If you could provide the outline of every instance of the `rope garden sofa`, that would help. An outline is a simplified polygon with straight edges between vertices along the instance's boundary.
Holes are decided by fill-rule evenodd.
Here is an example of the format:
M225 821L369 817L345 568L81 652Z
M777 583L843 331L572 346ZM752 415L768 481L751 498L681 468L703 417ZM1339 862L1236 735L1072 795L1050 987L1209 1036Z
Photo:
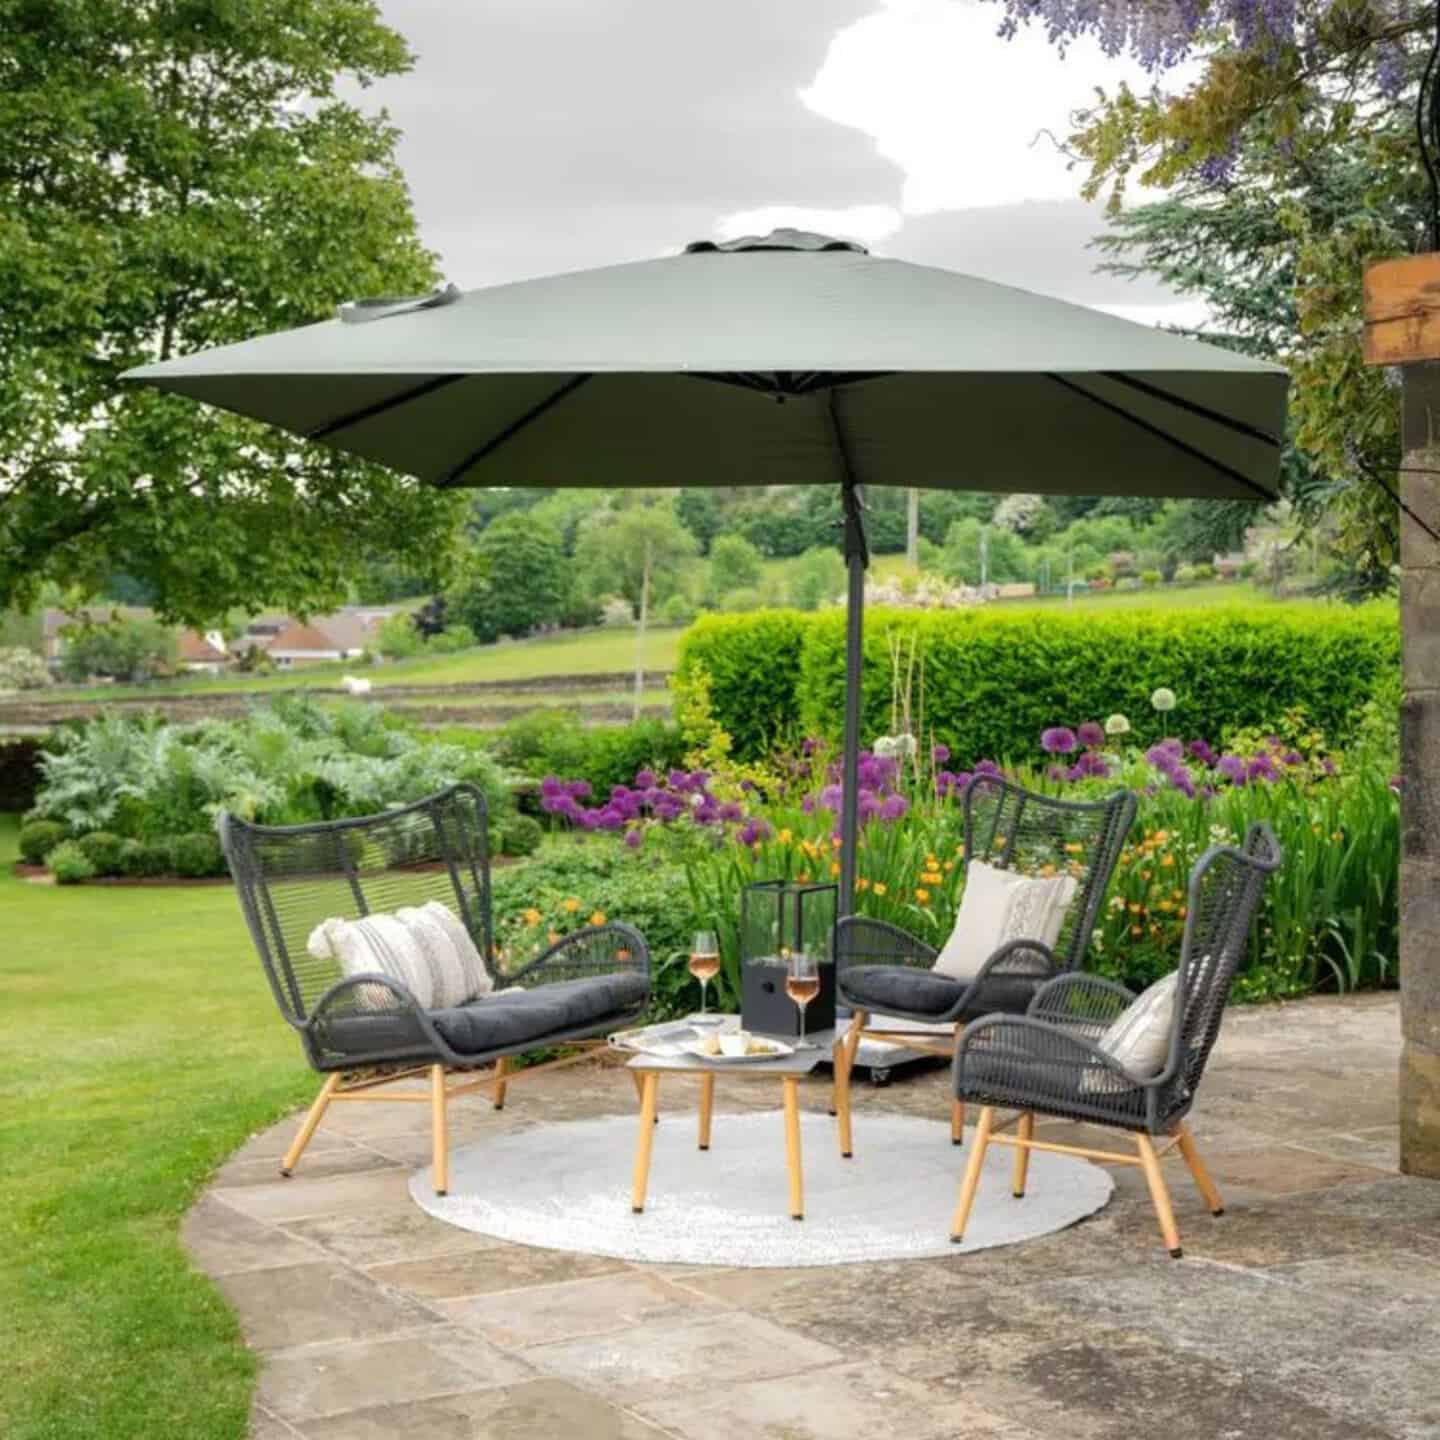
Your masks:
M1015 874L1070 877L1075 886L1050 946L1030 932L1000 944L967 981L934 970L939 951L898 926L859 915L840 920L835 935L837 997L851 1009L850 1026L834 1051L834 1102L842 1157L853 1155L850 1088L856 1054L865 1035L950 1059L964 1022L991 1012L1024 1013L1039 987L1057 975L1081 968L1103 899L1136 813L1136 797L1122 789L1098 801L1069 801L1032 792L1000 776L981 773L969 781L963 796L964 863L968 874L977 862ZM894 1028L866 1029L875 1013L931 1027L914 1033ZM965 1110L959 1098L952 1103L951 1143L962 1144ZM938 1038L933 1028L937 1023L954 1025L953 1037Z
M1178 969L1137 998L1117 983L1083 973L1060 976L1039 989L1024 1016L992 1014L974 1021L962 1032L954 1060L954 1094L982 1107L952 1226L952 1240L962 1240L976 1194L987 1148L997 1142L1015 1147L1012 1194L1024 1198L1030 1150L1054 1151L1143 1169L1166 1249L1173 1259L1182 1257L1180 1236L1159 1160L1178 1151L1213 1216L1223 1215L1223 1202L1185 1123L1217 1036L1234 975L1247 950L1266 882L1282 861L1281 848L1267 825L1251 826L1243 846L1213 846L1196 862L1189 884L1186 924ZM1136 1148L1127 1153L1035 1140L1035 1114L1129 1131ZM1137 1022L1153 1025L1154 1068L1150 1071L1119 1058L1135 1041ZM997 1106L1018 1112L1000 1127L994 1121Z
M326 1077L279 1170L289 1177L332 1103L376 1101L430 1104L434 1189L444 1195L448 1186L447 1101L489 1084L498 1110L512 1081L583 1058L611 1032L640 1018L650 1000L650 955L642 935L631 926L614 922L586 927L566 936L510 974L499 971L492 927L486 805L480 790L461 783L420 801L370 817L284 827L255 825L228 814L220 816L220 836L247 923L280 1012L298 1034L311 1067ZM399 947L412 963L410 986L397 979L398 962L359 971L342 963L333 945L337 922L371 922L361 930L371 953L389 961L420 910L445 932L441 940L428 928L418 968L407 942ZM576 1050L556 1060L512 1073L508 1061L521 1053L558 1045ZM428 1075L429 1092L389 1085ZM494 1066L491 1075L453 1082L446 1077ZM426 1005L416 989L432 991Z

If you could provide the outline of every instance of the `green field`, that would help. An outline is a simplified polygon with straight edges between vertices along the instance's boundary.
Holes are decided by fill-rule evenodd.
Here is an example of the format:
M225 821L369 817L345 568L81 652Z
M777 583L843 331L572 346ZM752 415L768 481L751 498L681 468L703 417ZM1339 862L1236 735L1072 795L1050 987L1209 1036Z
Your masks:
M8 1440L222 1440L244 1436L256 1360L241 1344L233 1314L210 1282L191 1269L177 1243L177 1224L212 1170L250 1134L279 1118L313 1087L295 1040L276 1013L229 887L64 889L23 883L10 874L17 832L14 817L0 817L0 987L5 997L5 1066L0 1081L0 1206L6 1234L0 1257L0 1434Z

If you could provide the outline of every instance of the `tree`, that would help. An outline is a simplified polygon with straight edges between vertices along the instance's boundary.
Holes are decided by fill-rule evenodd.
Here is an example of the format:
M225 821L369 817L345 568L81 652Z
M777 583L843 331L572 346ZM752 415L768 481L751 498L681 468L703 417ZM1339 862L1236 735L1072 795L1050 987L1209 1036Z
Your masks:
M1109 194L1118 244L1133 262L1210 301L1219 321L1207 337L1285 362L1293 376L1287 485L1313 529L1337 518L1340 554L1359 591L1382 583L1396 557L1396 506L1376 480L1398 464L1398 414L1383 371L1364 367L1361 354L1361 278L1370 260L1407 253L1424 243L1429 204L1415 139L1414 102L1436 19L1435 4L1389 4L1382 0L1233 0L1222 8L1125 0L1100 8L1078 0L1003 0L1008 31L1042 16L1050 40L1060 46L1081 33L1096 33L1109 53L1130 52L1152 70L1156 84L1142 95L1123 85L1077 115L1066 149L1086 170L1084 195ZM1119 203L1133 180L1168 191L1167 198L1122 215ZM1167 84L1167 72L1187 61L1184 82Z
M818 547L807 551L793 562L789 570L789 601L797 609L812 611L831 603L844 594L846 585L846 566L840 554L834 547Z
M1026 546L1014 533L992 524L987 525L974 518L954 522L946 540L943 561L944 573L952 579L971 585L1018 580L1026 574Z
M60 667L65 679L80 682L96 676L120 680L145 680L172 667L176 657L177 644L174 630L155 620L127 620L113 617L104 623L81 623L67 629Z
M581 536L577 546L577 561L588 578L591 594L620 594L633 605L637 618L637 637L634 714L638 720L643 692L645 639L651 604L673 593L682 567L695 556L698 548L694 535L680 523L672 501L644 499L606 516L598 516Z
M279 4L96 3L49 5L0 0L0 134L0 599L29 605L47 578L93 591L118 571L151 590L162 614L204 623L236 605L305 611L343 601L357 553L379 550L427 564L445 552L463 500L196 403L115 383L124 368L328 316L346 297L424 290L434 279L433 259L419 244L391 124L340 98L343 89L408 69L411 58L402 39L381 23L374 0L300 0Z
M523 636L541 627L558 623L569 595L570 577L561 539L555 531L537 522L531 513L510 512L493 521L480 535L459 579L447 594L447 623L459 622L469 627L481 643L490 643L502 635Z
M762 558L758 549L741 535L723 534L713 538L710 553L708 588L711 595L720 596L739 589L757 588L763 572Z
M696 538L702 554L708 554L714 537L724 528L725 518L720 497L713 487L693 487L680 490L675 502L676 516Z

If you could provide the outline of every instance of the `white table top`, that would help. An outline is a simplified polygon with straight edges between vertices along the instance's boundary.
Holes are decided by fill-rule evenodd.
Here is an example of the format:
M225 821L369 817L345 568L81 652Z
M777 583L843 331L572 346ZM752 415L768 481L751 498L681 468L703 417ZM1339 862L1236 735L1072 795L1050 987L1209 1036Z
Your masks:
M687 1073L716 1072L741 1076L806 1074L820 1062L831 1059L837 1030L832 1028L807 1034L807 1044L814 1047L796 1051L793 1055L775 1060L707 1060L695 1055L668 1057L638 1054L627 1062L627 1069ZM796 1043L786 1038L785 1043Z

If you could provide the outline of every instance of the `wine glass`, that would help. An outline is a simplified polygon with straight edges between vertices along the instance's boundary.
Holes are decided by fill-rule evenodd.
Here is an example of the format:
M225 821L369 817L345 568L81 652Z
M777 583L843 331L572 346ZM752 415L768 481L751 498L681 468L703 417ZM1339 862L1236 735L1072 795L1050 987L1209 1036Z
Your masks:
M709 930L696 932L693 938L688 967L690 972L700 983L702 994L701 1016L708 1020L708 982L718 973L720 966L720 950L717 934Z
M819 962L814 954L801 949L791 953L787 963L786 994L798 1007L800 1014L800 1033L799 1048L807 1048L805 1037L806 1011L808 1006L818 995L820 988Z

